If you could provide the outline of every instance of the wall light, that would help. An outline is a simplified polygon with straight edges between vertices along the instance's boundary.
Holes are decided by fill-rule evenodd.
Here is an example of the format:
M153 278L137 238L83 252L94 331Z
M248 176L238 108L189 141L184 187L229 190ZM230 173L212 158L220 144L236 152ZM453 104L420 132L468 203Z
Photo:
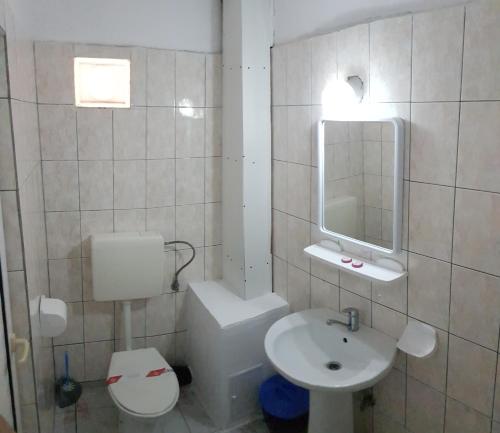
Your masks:
M103 107L126 108L130 108L130 60L126 59L116 59L88 58L76 57L74 61L75 93L75 102L76 106L85 107Z
M323 117L332 119L337 118L341 118L352 115L352 113L356 110L363 98L364 94L364 84L359 76L350 76L345 80L331 80L325 87L322 93Z

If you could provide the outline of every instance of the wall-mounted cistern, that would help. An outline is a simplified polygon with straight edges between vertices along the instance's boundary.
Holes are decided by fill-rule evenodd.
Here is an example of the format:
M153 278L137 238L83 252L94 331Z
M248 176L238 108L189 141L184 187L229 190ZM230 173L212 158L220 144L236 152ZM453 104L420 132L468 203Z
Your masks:
M327 319L326 324L330 326L336 324L340 324L346 326L349 331L354 332L359 331L359 310L353 307L349 307L342 310L342 313L346 314L347 322L341 320L333 319Z

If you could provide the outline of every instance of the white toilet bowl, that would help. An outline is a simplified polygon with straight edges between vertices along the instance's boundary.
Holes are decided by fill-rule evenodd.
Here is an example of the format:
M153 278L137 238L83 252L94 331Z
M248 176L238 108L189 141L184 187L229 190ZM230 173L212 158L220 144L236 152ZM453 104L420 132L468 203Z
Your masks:
M117 377L117 381L107 386L112 399L120 411L120 433L152 433L163 432L163 426L168 420L168 414L175 406L179 397L179 385L176 375L168 364L156 349L150 348L113 353L107 378ZM150 372L159 372L157 376Z

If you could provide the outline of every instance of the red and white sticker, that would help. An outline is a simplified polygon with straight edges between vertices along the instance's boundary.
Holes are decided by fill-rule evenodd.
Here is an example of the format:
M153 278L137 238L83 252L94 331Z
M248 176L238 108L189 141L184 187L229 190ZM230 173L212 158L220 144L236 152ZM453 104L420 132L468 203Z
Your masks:
M142 372L130 373L126 375L116 375L108 377L105 381L106 385L110 385L114 384L118 382L123 382L146 377L147 378L157 377L167 373L173 372L173 369L165 368L166 367L162 368L156 369Z

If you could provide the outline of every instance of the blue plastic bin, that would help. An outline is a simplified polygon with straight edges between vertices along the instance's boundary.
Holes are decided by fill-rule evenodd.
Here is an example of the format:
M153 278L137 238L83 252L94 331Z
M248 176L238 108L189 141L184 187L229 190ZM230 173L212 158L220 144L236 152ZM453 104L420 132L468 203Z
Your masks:
M309 410L309 391L293 384L278 374L270 378L261 384L259 394L260 403L264 416L266 422L271 433L298 433L307 430L307 426Z

